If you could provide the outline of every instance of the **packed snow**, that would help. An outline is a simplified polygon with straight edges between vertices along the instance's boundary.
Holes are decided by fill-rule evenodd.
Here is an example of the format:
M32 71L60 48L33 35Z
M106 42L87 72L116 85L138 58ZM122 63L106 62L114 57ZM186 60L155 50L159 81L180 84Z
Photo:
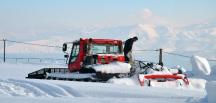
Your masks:
M138 77L135 76L131 78L119 78L121 79L113 78L106 83L79 82L73 81L48 80L25 79L28 73L38 70L45 67L60 67L62 68L67 66L65 65L42 65L20 64L7 64L2 63L0 66L1 71L0 74L0 99L2 103L12 103L16 102L19 103L27 103L31 102L34 103L38 102L43 103L55 103L60 102L69 103L73 102L78 103L88 102L89 103L111 103L109 102L118 103L132 103L130 102L141 103L145 102L152 103L159 103L157 102L164 103L171 102L180 103L206 103L207 101L206 97L205 84L206 81L201 79L197 80L198 79L190 79L191 84L190 87L184 88L172 88L150 87L141 87L138 80Z
M97 72L108 73L129 73L130 71L131 65L127 63L119 62L113 62L109 64L97 65L95 65L91 68L94 68Z

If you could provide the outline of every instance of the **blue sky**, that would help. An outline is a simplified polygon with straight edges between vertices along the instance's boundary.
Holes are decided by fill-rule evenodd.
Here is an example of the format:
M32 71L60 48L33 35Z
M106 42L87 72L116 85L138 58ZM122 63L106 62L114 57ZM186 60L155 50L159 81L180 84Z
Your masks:
M48 26L52 27L53 25L57 25L78 27L96 25L126 25L135 24L140 21L141 18L140 15L144 9L148 9L152 11L156 15L167 19L171 22L178 23L193 23L197 21L203 21L216 18L216 0L132 0L86 0L0 0L0 26L6 26L3 28L9 29L5 27L20 27L18 26L25 27L39 27Z

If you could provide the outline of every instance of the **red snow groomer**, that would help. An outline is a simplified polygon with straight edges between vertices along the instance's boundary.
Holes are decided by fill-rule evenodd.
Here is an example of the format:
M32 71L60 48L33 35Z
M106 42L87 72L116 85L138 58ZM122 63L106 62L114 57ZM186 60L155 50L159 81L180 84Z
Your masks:
M67 58L67 60L68 68L44 68L40 70L30 73L29 73L27 78L42 79L50 79L67 80L96 81L105 81L114 76L117 77L121 77L130 74L131 70L130 72L131 67L128 63L124 63L124 57L122 49L123 43L121 40L108 39L104 39L80 38L81 39L71 42L67 42L63 44L63 52L65 52L66 53L65 58ZM71 44L70 48L68 51L68 45L70 45ZM112 67L113 67L118 70L113 70ZM122 67L126 67L127 68L122 68ZM108 68L111 67L111 69Z
M46 79L59 80L82 81L100 81L104 82L114 77L118 78L136 76L138 75L141 86L145 85L152 86L155 84L152 82L156 81L160 84L171 81L176 81L183 80L184 82L179 84L189 84L187 78L184 74L178 73L171 73L167 74L163 73L163 65L160 70L155 70L159 68L154 68L152 63L147 63L137 60L133 61L132 65L125 63L123 52L123 42L120 40L109 39L79 38L81 39L71 42L67 42L63 44L62 50L66 53L65 58L67 58L67 68L44 68L33 72L28 74L26 78L37 79ZM160 59L158 65L162 65L162 49L160 52Z

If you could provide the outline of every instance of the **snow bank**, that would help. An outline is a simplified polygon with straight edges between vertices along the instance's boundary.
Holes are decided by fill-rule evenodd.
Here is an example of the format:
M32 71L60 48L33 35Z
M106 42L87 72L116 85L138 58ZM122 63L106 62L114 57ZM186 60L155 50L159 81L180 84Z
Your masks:
M216 101L216 90L215 92L216 88L216 81L210 81L212 82L207 82L206 87L207 95L208 103L215 103Z
M113 84L121 85L134 86L140 86L139 82L137 78L113 78L108 81L106 82Z
M111 79L107 82L110 83L115 84L124 85L133 86L137 84L134 82L135 81L129 78L122 78L120 79Z
M197 56L193 56L191 60L192 66L192 70L195 77L204 78L206 77L204 76L210 75L211 71L210 65L209 64L206 58L201 57Z
M131 65L127 63L119 62L113 62L113 63L101 65L96 65L92 66L97 72L108 73L129 73L131 68Z
M201 90L205 89L206 83L207 81L204 79L190 78L189 79L189 84L188 88L190 89L194 89Z

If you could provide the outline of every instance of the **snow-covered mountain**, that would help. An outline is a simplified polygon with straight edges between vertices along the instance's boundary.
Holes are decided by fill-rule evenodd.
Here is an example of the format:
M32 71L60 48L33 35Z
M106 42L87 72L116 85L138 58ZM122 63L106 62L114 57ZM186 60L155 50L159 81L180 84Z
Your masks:
M208 23L203 23L191 25L180 29L178 33L177 34L176 46L178 49L193 53L193 54L197 54L202 55L206 57L216 57L214 50L215 52L216 50L216 46L214 44L216 43L215 38L216 40L216 24L215 22L212 22Z
M108 27L94 27L84 28L72 29L67 31L52 33L48 33L44 36L47 38L30 41L29 43L41 44L46 45L54 45L61 46L63 42L68 41L72 41L76 39L83 38L110 38L126 40L129 37L136 35L139 39L135 45L134 49L155 49L162 48L167 51L182 53L190 55L195 54L201 55L207 57L211 57L216 58L214 51L216 51L216 46L214 46L216 37L216 22L209 22L207 23L202 23L181 27L177 27L172 25L164 24L155 24L143 23L135 25L124 26ZM25 52L32 53L57 53L59 49L53 48L48 48L44 49L45 47L36 46L32 45L16 44L8 44L7 49L7 53L27 53Z

